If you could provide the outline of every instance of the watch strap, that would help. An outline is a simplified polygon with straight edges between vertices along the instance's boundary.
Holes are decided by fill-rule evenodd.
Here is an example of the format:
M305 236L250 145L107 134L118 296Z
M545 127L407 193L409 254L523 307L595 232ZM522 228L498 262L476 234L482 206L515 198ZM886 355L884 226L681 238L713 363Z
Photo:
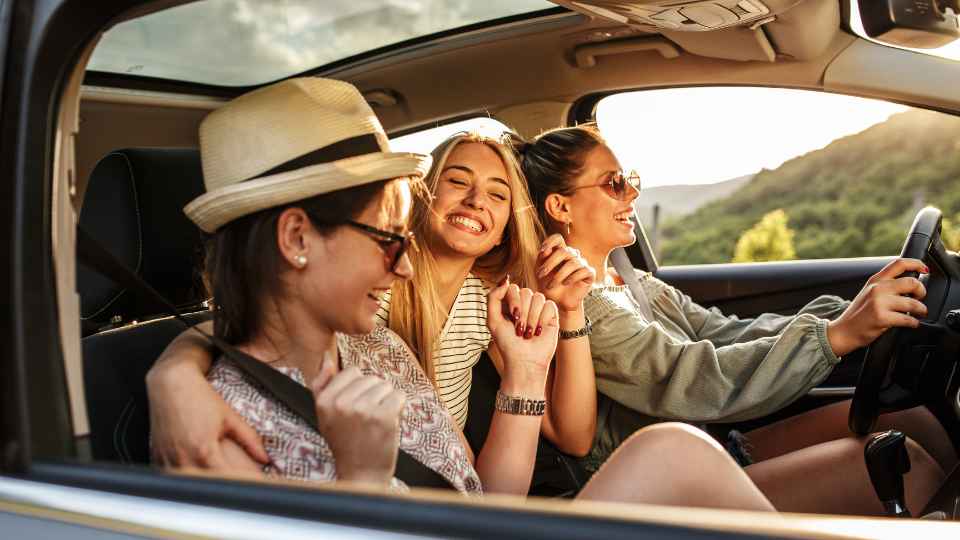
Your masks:
M538 400L530 399L518 396L510 396L498 390L495 402L495 410L509 414L531 416L542 416L545 414L546 400Z

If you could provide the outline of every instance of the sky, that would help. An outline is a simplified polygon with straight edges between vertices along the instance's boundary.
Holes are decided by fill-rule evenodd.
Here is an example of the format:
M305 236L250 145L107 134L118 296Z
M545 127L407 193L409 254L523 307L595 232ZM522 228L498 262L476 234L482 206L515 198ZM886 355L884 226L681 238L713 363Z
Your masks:
M598 125L625 170L635 169L641 176L644 187L681 184L708 184L758 172L763 168L774 169L787 160L825 146L835 139L859 132L908 108L882 101L809 91L742 87L712 87L638 91L613 95L601 100L596 111ZM457 131L479 127L483 133L495 135L505 128L502 123L490 118L478 118L427 130L391 140L396 151L428 152L446 137Z
M755 173L763 168L774 169L789 159L823 147L838 138L860 132L872 125L885 121L890 115L908 109L903 106L882 101L810 91L743 87L701 87L630 92L611 96L599 102L596 113L598 125L625 169L637 169L645 187L676 184L706 184Z

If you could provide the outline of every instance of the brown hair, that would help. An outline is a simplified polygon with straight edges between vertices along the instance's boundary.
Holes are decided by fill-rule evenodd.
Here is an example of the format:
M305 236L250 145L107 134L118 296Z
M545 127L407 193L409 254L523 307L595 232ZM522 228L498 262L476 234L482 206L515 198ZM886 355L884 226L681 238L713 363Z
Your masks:
M606 143L594 124L584 124L574 127L559 128L547 131L527 142L516 135L511 135L511 143L516 153L523 173L526 178L530 194L543 226L549 230L554 222L546 212L545 203L547 196L554 193L569 195L572 191L576 177L582 172L585 156L594 149Z
M320 234L328 234L348 220L354 219L382 194L381 212L389 216L396 212L399 196L397 180L384 180L334 192L272 208L239 218L222 227L208 239L206 250L204 280L213 299L214 309L214 334L230 344L238 344L249 340L262 328L265 302L281 293L280 275L284 262L277 245L276 234L279 217L287 208L300 207L309 215L325 216L323 224L311 219L312 224Z

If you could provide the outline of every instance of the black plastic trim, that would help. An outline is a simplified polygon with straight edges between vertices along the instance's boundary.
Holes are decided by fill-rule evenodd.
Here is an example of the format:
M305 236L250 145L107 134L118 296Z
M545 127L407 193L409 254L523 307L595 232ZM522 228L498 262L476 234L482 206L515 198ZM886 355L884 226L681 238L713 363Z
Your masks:
M612 540L669 538L673 540L775 538L770 536L734 533L627 521L613 518L551 513L525 508L506 510L469 504L445 503L371 495L315 490L159 474L144 468L62 463L35 463L26 479L102 491L218 507L364 528L456 538L539 539L575 538Z
M28 437L25 400L21 390L25 385L19 365L12 358L12 354L0 355L0 470L18 470L26 466L25 455L21 446ZM13 2L9 0L0 0L0 126L7 126L13 121L10 117L11 109L7 104L8 96L5 83L8 63L8 45L13 41L10 30L13 14ZM0 339L4 343L12 344L14 332L14 312L11 291L0 285L0 302L6 311L0 318ZM14 211L14 182L0 182L0 212L6 230L11 231ZM5 255L12 255L13 237L0 231L0 248ZM11 284L13 277L13 269L10 265L0 264L0 284ZM2 165L9 154L9 142L0 131L0 170L5 169Z

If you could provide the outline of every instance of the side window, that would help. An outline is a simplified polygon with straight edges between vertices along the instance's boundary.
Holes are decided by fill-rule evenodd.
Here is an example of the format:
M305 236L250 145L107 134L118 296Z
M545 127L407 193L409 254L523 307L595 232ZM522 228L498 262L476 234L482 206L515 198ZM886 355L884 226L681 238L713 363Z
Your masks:
M643 179L638 211L662 265L675 265L896 255L915 212L928 203L944 211L944 239L948 249L960 250L960 117L874 100L809 91L742 87L701 87L630 92L604 97L595 109L598 126L626 170L635 169Z
M477 117L468 119L421 130L391 139L390 144L392 150L399 152L414 152L428 154L443 141L452 135L459 132L477 132L483 135L496 138L509 129L506 125L492 118L486 117Z

